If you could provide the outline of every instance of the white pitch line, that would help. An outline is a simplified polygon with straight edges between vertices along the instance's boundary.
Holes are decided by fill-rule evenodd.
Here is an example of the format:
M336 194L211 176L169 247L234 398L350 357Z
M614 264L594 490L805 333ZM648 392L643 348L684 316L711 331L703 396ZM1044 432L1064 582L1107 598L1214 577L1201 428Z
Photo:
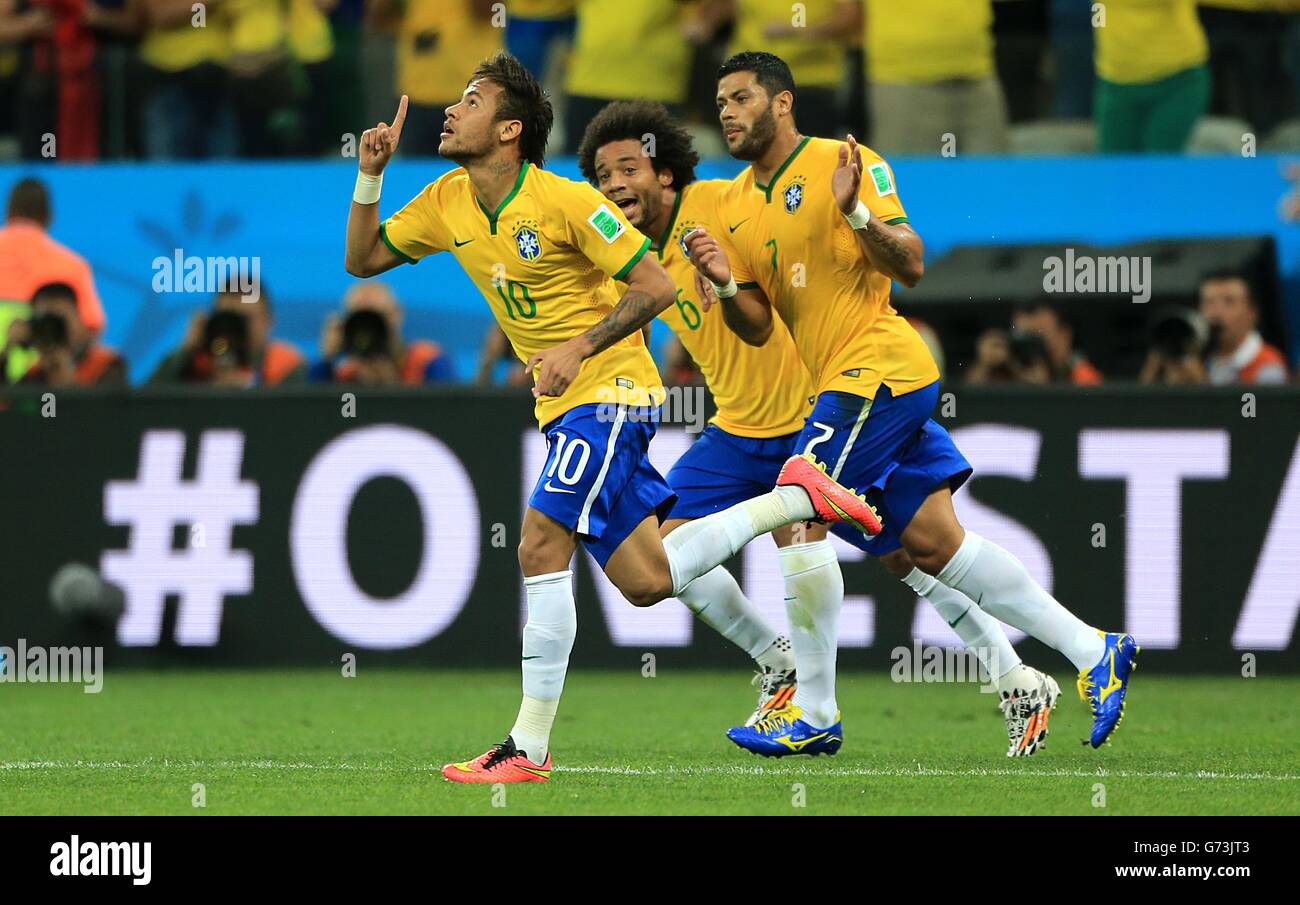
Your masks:
M758 765L646 767L583 765L555 767L557 773L638 777L754 776L779 778L789 776L883 778L928 777L974 778L991 777L1031 778L1040 777L1087 779L1096 778L1150 778L1154 779L1299 782L1300 775L1259 772L1109 770L1101 767L1095 770L983 768L952 769L927 767L919 764L914 768L825 767L793 764L767 767ZM268 760L232 761L190 761L150 759L140 762L51 760L0 762L0 771L87 770L149 770L164 769L209 770L269 770L437 773L442 764L431 764L408 767L385 764L279 762Z

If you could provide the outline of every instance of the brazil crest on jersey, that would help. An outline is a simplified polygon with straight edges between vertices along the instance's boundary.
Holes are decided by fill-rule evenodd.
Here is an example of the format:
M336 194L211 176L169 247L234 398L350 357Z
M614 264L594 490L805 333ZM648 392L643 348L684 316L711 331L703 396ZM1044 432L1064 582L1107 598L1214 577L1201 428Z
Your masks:
M743 287L761 287L789 328L800 356L812 376L817 393L840 391L871 398L883 382L898 396L939 380L938 368L921 338L890 304L891 280L871 266L854 232L836 206L831 189L831 176L838 165L839 141L804 137L766 186L758 183L750 166L721 190L708 225L728 256L737 283ZM859 196L877 218L890 224L907 221L890 167L877 153L861 146L863 171Z
M771 338L760 348L745 343L728 327L718 306L705 313L696 294L694 272L683 243L685 235L708 218L719 193L728 185L725 179L694 182L678 192L671 217L663 236L652 246L676 287L676 303L659 316L672 329L703 374L718 409L712 422L728 433L743 437L766 438L798 432L810 410L811 382L784 324L776 317Z
M620 210L589 185L561 177L524 162L511 193L491 212L478 201L467 173L462 167L444 174L380 226L383 240L394 253L410 264L438 251L450 251L483 295L520 360L578 336L607 317L621 297L614 280L625 278L651 244L629 224ZM539 397L534 411L540 425L546 425L574 407L588 403L619 403L638 407L662 402L663 387L640 330L584 362L578 376L561 397Z

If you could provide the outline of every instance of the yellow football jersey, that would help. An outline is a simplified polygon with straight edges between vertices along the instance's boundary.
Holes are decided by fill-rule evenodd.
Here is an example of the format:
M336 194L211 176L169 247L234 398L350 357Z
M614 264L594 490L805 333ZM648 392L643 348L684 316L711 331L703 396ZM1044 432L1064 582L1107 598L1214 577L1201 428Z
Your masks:
M494 211L488 211L476 197L467 172L460 167L442 176L381 225L381 236L392 251L410 264L438 251L450 251L481 292L522 363L536 353L576 337L605 318L621 299L614 280L624 278L645 253L651 243L627 223L621 211L587 184L569 180L525 163L513 189ZM663 399L662 383L640 330L585 361L576 379L561 397L539 397L534 413L542 426L575 407L586 403L659 404Z
M683 103L687 98L692 52L690 45L681 37L681 27L688 14L688 6L676 0L634 0L614 4L606 0L577 0L577 25L568 67L566 90L571 94L604 99L646 98L669 104Z
M747 344L726 326L721 310L703 311L694 286L694 269L681 243L686 233L708 220L719 195L728 183L725 179L694 182L678 193L668 227L652 247L677 287L676 305L665 310L659 317L672 329L704 375L718 410L711 422L730 434L755 438L777 437L799 431L810 410L811 380L784 324L777 317L770 341L758 348Z
M830 184L842 142L830 139L804 138L765 186L757 183L751 166L730 182L719 196L710 230L725 248L738 285L761 288L789 328L801 358L812 375L816 392L842 391L873 399L882 382L897 396L923 387L939 379L938 368L919 334L891 307L891 280L870 265L855 234L835 204ZM897 193L892 171L882 157L862 146L863 173L859 197L881 221L894 225L907 219Z
M397 36L396 86L398 93L409 95L413 103L428 106L444 106L459 100L469 77L479 62L492 56L502 48L503 29L494 26L492 13L477 8L470 0L411 0L406 5Z
M833 17L841 0L810 0L796 6L785 0L737 0L734 32L727 53L731 54L759 48L774 53L787 63L798 87L837 87L844 79L845 43L837 37L816 38L797 33L790 36L771 38L765 33L769 25L777 24L811 28L823 25Z
M977 79L989 76L994 71L993 0L910 0L906 4L893 0L865 0L864 45L869 81L885 83L928 83L951 79Z

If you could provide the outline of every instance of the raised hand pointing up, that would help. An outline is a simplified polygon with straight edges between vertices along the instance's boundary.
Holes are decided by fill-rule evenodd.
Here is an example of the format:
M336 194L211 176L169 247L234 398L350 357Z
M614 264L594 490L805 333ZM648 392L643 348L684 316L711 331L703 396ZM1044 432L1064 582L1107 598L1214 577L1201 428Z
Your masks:
M367 130L361 136L359 166L361 172L371 176L379 176L397 149L407 113L408 105L408 96L402 95L392 125L381 122L375 127Z

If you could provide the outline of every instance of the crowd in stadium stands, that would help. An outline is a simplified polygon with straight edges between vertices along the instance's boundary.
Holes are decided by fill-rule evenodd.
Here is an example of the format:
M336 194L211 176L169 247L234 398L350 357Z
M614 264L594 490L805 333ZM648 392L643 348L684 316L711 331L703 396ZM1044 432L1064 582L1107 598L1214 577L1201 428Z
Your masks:
M166 356L148 379L151 385L271 386L307 383L412 386L456 382L452 360L434 340L404 337L402 306L389 286L377 280L354 284L345 294L340 311L327 316L322 326L318 359L311 363L292 344L273 338L273 302L263 286L255 296L218 292L210 308L193 314L180 346ZM52 203L42 182L27 177L12 188L0 237L0 300L0 362L0 384L109 387L126 385L126 361L98 338L106 325L89 264L46 234ZM1154 384L1274 384L1288 381L1284 353L1263 340L1257 329L1259 311L1248 280L1237 272L1208 273L1201 282L1196 306L1176 309L1171 328L1156 331L1138 380ZM1073 328L1057 308L1043 301L1017 310L1008 329L992 327L979 336L975 357L959 376L969 383L1061 383L1082 386L1101 384L1103 376L1074 345ZM497 371L505 370L505 383L525 387L530 383L501 330L493 324L484 340L474 383L495 384ZM670 340L659 364L669 385L703 384L701 375L680 344ZM946 359L940 337L924 321L912 320L943 371Z
M390 114L394 97L407 93L412 104L402 146L406 153L435 154L444 107L458 96L476 61L505 46L545 80L562 112L554 150L573 149L585 123L609 100L649 96L702 127L713 118L711 73L724 54L759 45L787 59L799 86L799 123L806 134L835 135L850 129L887 155L973 152L1239 150L1246 132L1264 147L1300 148L1300 0L852 0L399 0L0 0L0 134L11 137L0 153L34 159L262 157L339 154L343 138Z

